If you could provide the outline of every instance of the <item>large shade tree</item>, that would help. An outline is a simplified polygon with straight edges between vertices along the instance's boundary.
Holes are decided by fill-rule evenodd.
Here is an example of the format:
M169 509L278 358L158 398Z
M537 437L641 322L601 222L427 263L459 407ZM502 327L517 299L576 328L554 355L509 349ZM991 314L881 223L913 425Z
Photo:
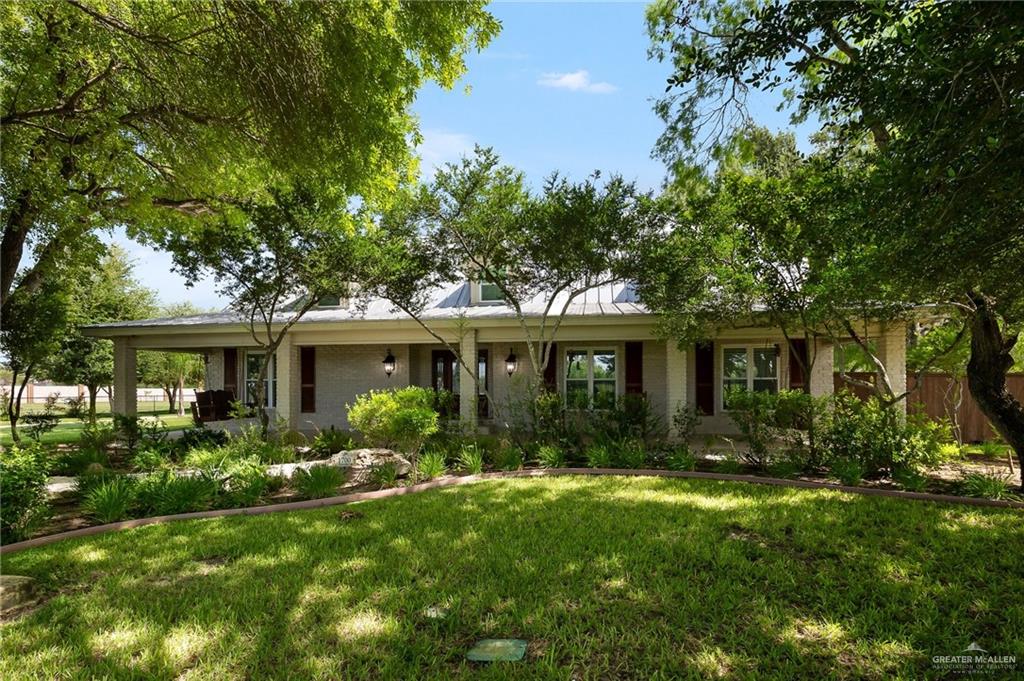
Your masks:
M791 99L797 119L819 119L837 158L860 152L869 168L861 222L851 222L852 237L872 251L871 267L862 267L859 274L899 288L907 301L945 304L963 313L972 336L967 371L970 391L993 425L1024 459L1024 408L1004 387L1024 312L1024 279L1019 274L1024 252L1022 181L1024 177L1024 7L1013 3L912 2L815 4L720 2L683 3L671 0L653 4L648 13L653 55L674 65L666 93L657 108L667 125L656 151L669 163L677 182L694 178L694 168L719 155L732 130L746 122L745 96L751 88L780 92Z
M384 2L154 1L43 0L5 4L0 12L0 134L3 146L0 189L0 315L6 317L13 290L37 291L67 249L98 228L124 222L135 236L161 241L170 233L193 232L207 217L215 230L219 215L268 198L268 189L297 176L337 195L369 198L386 195L409 174L408 142L418 134L409 107L419 87L428 79L450 87L463 72L465 51L485 45L499 27L480 1L462 3Z
M197 386L205 379L205 365L202 355L188 352L154 351L143 351L138 354L138 368L142 384L159 386L163 391L168 401L169 412L184 415L184 390L186 385ZM161 316L172 317L182 317L200 314L204 312L190 302L167 305L158 311Z

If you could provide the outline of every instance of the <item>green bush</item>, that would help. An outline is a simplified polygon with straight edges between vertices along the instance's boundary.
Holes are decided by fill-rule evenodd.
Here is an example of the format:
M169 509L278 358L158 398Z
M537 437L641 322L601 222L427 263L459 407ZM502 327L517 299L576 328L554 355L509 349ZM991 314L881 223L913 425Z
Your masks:
M666 465L670 470L679 471L693 471L696 467L696 458L687 445L681 444L671 451L666 459Z
M619 397L612 408L588 413L588 430L597 441L639 440L648 445L653 445L664 440L667 433L664 420L659 412L653 408L648 399L643 394L626 394Z
M126 476L121 475L108 478L91 488L82 501L82 509L90 516L102 523L110 523L120 521L130 517L135 504L136 494L136 485L134 480Z
M256 505L269 491L271 484L270 478L264 466L255 457L232 462L226 466L223 472L223 486L225 495L221 505L228 507L240 507Z
M81 500L94 488L121 475L104 467L99 464L94 464L88 468L80 475L76 477L73 486L74 491Z
M311 449L316 456L324 458L339 452L351 450L355 448L355 444L351 436L348 432L336 430L333 426L328 429L318 431L312 442Z
M897 467L892 476L894 482L898 484L903 490L915 492L921 492L926 489L929 481L927 477L916 470L912 468L902 467Z
M398 481L398 470L394 463L385 463L373 467L369 473L368 480L370 484L380 489L390 488L396 486Z
M244 429L241 434L229 438L228 443L221 448L228 454L228 459L234 461L251 458L255 458L265 464L272 464L289 463L296 460L295 447L282 445L278 442L263 440L258 427Z
M843 485L850 486L858 486L862 481L866 472L865 464L860 460L856 458L839 458L833 459L830 463L830 468L832 475L840 481Z
M311 499L326 498L334 495L339 487L345 482L346 476L342 470L334 466L326 465L317 465L304 469L300 469L295 472L292 478L292 484L301 497Z
M434 390L411 386L405 388L375 391L358 396L354 404L348 407L348 421L370 442L377 446L393 448L410 455L415 455L429 436L438 431L438 415L434 408Z
M0 451L0 543L9 543L28 538L49 516L46 487L48 478L46 457L38 443L27 445L14 445Z
M432 451L427 453L420 457L416 464L417 473L419 478L430 479L444 475L447 471L445 457L441 452Z
M987 441L981 443L978 445L979 453L986 458L995 458L1004 455L1006 446L998 442Z
M741 460L748 465L763 469L769 465L774 457L772 451L787 434L807 427L813 417L813 402L811 397L801 391L783 390L776 394L738 389L728 390L726 397L730 417L737 426L747 444L747 449L737 453Z
M238 461L244 458L238 451L227 447L213 447L211 448L197 448L189 451L182 462L184 467L207 471L215 471L223 468L234 461Z
M484 457L482 448L474 444L463 446L458 456L457 463L460 470L468 474L474 475L482 473Z
M960 492L967 496L1001 500L1019 501L1021 497L1012 491L1009 476L1003 476L991 473L970 472L964 475L959 484Z
M612 456L611 451L608 445L600 443L594 443L586 448L584 455L587 466L593 468L610 468L612 464Z
M229 437L227 433L223 431L210 429L202 425L186 429L176 443L180 450L186 452L196 448L205 448L218 447L227 444Z
M738 460L731 458L726 458L719 461L715 464L715 471L719 473L736 475L744 472L743 464Z
M612 450L612 461L614 466L618 468L629 469L640 469L645 467L647 463L647 454L643 441L636 439L625 439L614 443Z
M80 445L77 449L64 451L57 457L55 472L73 476L81 475L90 468L97 465L105 468L110 466L109 455L105 450L97 447Z
M104 451L116 440L117 434L113 427L101 424L92 424L84 426L79 436L78 443L80 449L90 449Z
M208 474L186 475L179 475L167 470L145 476L137 482L136 498L141 511L147 515L159 516L206 510L210 508L220 489L220 483Z
M523 468L523 455L521 450L514 446L509 445L499 449L495 458L495 466L501 470L508 471L518 470Z
M791 460L787 458L774 460L768 465L767 470L768 474L772 477L786 479L796 478L804 469L803 465L798 461Z
M144 448L137 451L130 461L133 469L144 472L153 471L169 465L169 462L164 452L157 449Z
M565 466L565 454L563 449L557 446L545 444L539 447L538 452L538 461L541 467L546 468L560 468Z

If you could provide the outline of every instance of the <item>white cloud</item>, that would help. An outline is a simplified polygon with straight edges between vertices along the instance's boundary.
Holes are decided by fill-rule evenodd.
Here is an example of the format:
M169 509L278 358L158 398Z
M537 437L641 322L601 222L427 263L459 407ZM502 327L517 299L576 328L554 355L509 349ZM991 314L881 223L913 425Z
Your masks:
M593 94L609 94L617 91L617 87L607 82L592 82L588 71L583 69L572 72L564 73L544 73L538 81L539 85L546 87L565 89L572 91L578 91Z
M440 129L425 129L422 133L423 140L417 149L422 160L422 169L425 180L433 175L435 170L447 163L457 161L463 156L471 153L475 146L469 135Z

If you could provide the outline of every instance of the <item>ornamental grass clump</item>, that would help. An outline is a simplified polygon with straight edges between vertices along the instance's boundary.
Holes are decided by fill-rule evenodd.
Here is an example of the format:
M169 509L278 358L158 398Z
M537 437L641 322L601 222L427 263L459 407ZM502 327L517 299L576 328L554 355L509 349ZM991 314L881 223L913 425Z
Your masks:
M300 469L295 472L292 479L292 484L301 497L308 499L316 499L329 497L334 495L339 487L345 482L346 476L342 470L336 467L327 465L317 465L304 469Z

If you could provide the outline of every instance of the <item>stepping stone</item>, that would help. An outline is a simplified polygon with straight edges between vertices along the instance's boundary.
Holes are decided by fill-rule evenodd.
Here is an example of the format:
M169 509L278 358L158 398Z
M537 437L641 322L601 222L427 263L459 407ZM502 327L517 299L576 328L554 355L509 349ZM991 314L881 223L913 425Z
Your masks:
M34 579L26 576L8 575L0 575L0 611L5 611L25 604L33 600L35 595L35 584Z
M485 639L480 641L468 652L466 657L469 661L478 662L519 661L523 659L527 646L527 641L519 639Z

